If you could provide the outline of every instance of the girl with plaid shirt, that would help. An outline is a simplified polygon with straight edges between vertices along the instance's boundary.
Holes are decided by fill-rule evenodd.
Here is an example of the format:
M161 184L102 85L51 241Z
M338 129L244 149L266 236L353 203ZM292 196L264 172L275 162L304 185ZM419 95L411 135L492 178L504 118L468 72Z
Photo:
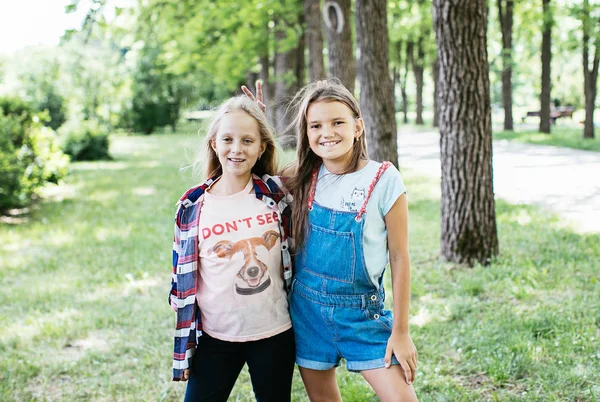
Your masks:
M277 166L274 136L259 102L241 96L230 99L219 108L209 128L195 166L202 166L207 180L199 186L189 189L180 199L176 216L173 250L173 273L169 303L178 316L174 340L173 380L188 382L185 401L226 401L244 364L248 365L251 380L256 398L261 401L289 401L295 354L294 337L288 310L287 291L291 282L291 267L290 248L293 244L290 234L291 196L275 174Z

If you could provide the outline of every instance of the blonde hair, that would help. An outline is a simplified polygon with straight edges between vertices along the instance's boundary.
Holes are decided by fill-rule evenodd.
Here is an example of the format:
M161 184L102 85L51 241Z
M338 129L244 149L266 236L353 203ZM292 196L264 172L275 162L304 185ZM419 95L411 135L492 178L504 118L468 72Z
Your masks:
M258 125L261 145L265 144L265 150L252 168L251 172L259 176L266 174L275 175L277 168L277 155L273 129L270 125L265 114L256 103L248 98L244 95L230 98L219 107L211 121L203 143L199 148L196 154L193 165L194 175L198 181L212 177L219 176L222 174L222 167L217 155L212 147L212 143L215 139L220 127L221 121L225 115L233 112L240 111L244 112L254 119Z
M293 168L289 169L294 172L286 184L294 197L294 207L292 211L292 229L297 251L302 247L306 235L308 206L308 199L313 169L319 168L323 160L311 150L308 139L307 130L307 114L310 104L320 101L331 102L341 102L349 108L355 119L362 118L358 103L348 89L336 78L323 81L318 81L310 83L297 93L292 102L292 108L297 109L292 125L294 126L297 138L297 158ZM348 165L342 174L354 172L358 170L361 160L368 160L366 137L364 131L354 143Z

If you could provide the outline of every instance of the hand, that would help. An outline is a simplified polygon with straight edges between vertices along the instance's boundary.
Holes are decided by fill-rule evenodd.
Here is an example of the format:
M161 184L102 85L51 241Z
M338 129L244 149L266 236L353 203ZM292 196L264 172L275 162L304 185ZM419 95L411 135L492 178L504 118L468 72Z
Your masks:
M405 380L409 385L414 381L417 368L418 356L416 348L409 334L407 333L398 333L393 331L388 341L384 360L386 368L390 368L391 364L392 356L395 356L404 372Z
M263 98L262 83L259 79L257 82L256 80L256 98L249 89L244 85L243 84L241 88L247 97L256 102L263 112L266 112L266 106L263 102Z
M189 379L190 373L190 369L185 369L183 372L181 379L181 381L187 381Z

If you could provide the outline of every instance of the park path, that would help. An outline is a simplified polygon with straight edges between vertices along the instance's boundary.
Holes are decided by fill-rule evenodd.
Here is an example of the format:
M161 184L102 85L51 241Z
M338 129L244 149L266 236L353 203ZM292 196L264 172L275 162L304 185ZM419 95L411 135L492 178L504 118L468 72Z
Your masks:
M578 231L584 233L600 233L600 152L583 151L559 147L525 144L503 140L493 142L494 191L496 196L512 203L521 203L538 205L556 213ZM439 152L439 135L437 130L419 131L400 127L398 139L399 163L401 168L407 168L426 175L437 177L441 176Z

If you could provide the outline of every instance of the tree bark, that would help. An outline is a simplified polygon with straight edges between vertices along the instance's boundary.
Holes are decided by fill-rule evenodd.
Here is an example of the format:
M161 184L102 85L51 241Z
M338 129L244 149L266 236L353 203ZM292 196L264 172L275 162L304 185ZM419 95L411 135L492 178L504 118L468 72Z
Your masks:
M594 122L593 115L595 108L595 103L597 92L597 81L600 58L600 47L597 41L595 41L595 48L592 68L590 71L589 60L590 33L594 33L593 24L598 22L590 20L590 11L589 0L584 0L583 9L583 60L584 82L585 106L584 138L595 138L594 127Z
M398 167L397 140L397 135L393 101L394 101L393 91L388 64L389 57L387 19L387 0L356 0L356 22L357 44L360 51L360 57L358 61L358 75L360 86L360 105L364 120L370 158L379 161L388 160Z
M413 51L413 43L409 41L406 45L406 53L404 69L404 75L401 84L402 105L403 119L403 123L408 125L408 101L406 88L408 76L409 69L410 57Z
M504 130L514 130L512 108L512 38L513 16L514 0L497 0L497 4L502 35L503 50L502 57L503 62L502 83L502 99L504 111Z
M327 41L328 57L328 75L331 77L337 77L353 94L356 75L356 66L351 33L351 0L337 0L333 1L325 1L323 9L323 17Z
M438 75L439 63L437 57L432 64L432 72L434 83L433 107L434 108L433 113L433 127L439 127L439 117L438 102L439 90L438 79L439 73Z
M304 0L304 11L306 24L305 37L308 44L309 52L308 50L309 78L312 81L319 80L325 78L325 73L323 57L323 45L322 22L320 7L320 0Z
M439 120L442 176L441 180L442 198L441 207L442 229L441 244L442 254L448 261L471 264L475 262L486 264L498 253L498 245L493 187L491 113L486 31L488 11L486 0L433 0L433 18L436 35L439 70Z
M284 29L277 29L275 33L275 41L276 48L274 72L275 73L274 86L274 128L279 136L285 135L287 139L286 131L290 122L289 120L290 116L286 114L286 106L289 102L289 98L293 95L295 87L295 80L297 77L297 61L298 51L297 47L287 50L282 49L282 43L286 40L286 35ZM294 80L290 80L290 76L294 76Z
M302 32L298 45L296 49L296 65L295 67L296 79L292 86L292 91L290 91L294 93L296 92L305 85L305 60L306 40L306 36L305 32ZM302 26L304 23L304 16L301 14L299 17L299 21Z
M417 58L414 57L414 52L410 52L410 59L415 79L416 87L416 118L415 123L418 125L424 125L422 114L423 110L423 103L422 99L423 91L423 82L424 68L423 64L424 60L424 54L422 41L424 40L420 37L416 43L417 53Z
M552 58L551 43L552 17L550 6L550 0L543 0L543 19L544 17L541 56L542 69L540 103L541 104L540 113L540 126L539 131L543 133L550 133L550 126L551 122L550 118L551 88L551 56Z

